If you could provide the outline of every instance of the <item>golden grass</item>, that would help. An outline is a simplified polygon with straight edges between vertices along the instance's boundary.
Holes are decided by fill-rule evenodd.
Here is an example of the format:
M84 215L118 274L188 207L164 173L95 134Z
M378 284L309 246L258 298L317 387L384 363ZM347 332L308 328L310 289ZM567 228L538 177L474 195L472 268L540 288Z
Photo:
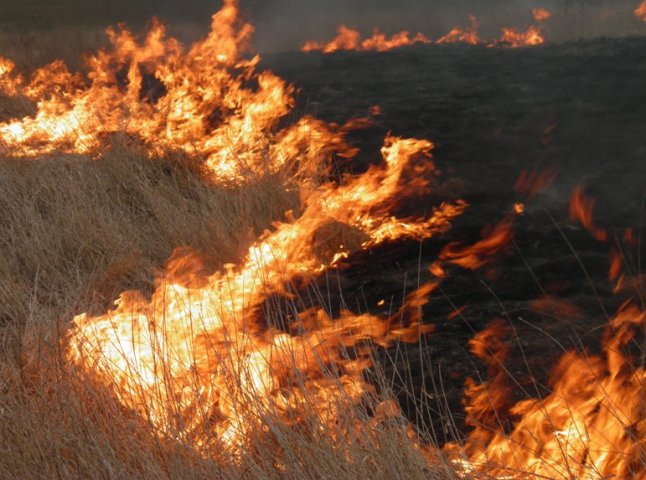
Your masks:
M123 139L115 142L100 160L79 156L56 156L34 160L0 159L0 436L0 478L41 479L60 478L171 479L347 479L454 479L457 474L439 455L433 470L411 440L408 423L399 413L374 431L370 414L358 408L343 413L336 423L337 430L321 432L300 426L290 426L270 414L262 419L265 428L255 432L250 446L235 459L214 446L206 456L186 440L161 436L142 416L123 407L108 388L67 362L61 341L73 315L84 311L103 310L122 292L131 288L149 292L157 270L162 269L177 247L193 248L204 261L204 271L213 271L226 262L237 260L259 233L288 210L298 208L299 198L287 179L277 176L260 177L240 188L213 185L198 164L171 152L164 158L149 159ZM23 48L13 43L13 58L21 65L39 65L62 55L60 45L53 51L38 36L39 47L29 50L31 39L25 36ZM18 99L0 99L0 120L28 113L32 106ZM69 55L62 56L77 59L78 46L94 42L69 33ZM373 405L393 397L386 384L381 387L379 397L366 400ZM6 39L0 35L0 51L6 52ZM341 230L321 234L345 235Z
M0 325L12 322L23 324L27 319L48 322L96 306L105 306L121 291L149 286L155 269L161 269L176 247L192 247L213 267L236 259L253 239L286 211L298 207L298 196L287 191L279 178L265 177L243 188L222 188L205 182L198 167L179 156L150 160L132 148L116 145L100 160L69 156L30 160L0 159L0 248L3 253L0 259Z
M431 470L407 435L407 423L401 418L384 426L378 435L368 437L347 425L371 422L366 412L352 411L338 421L339 431L332 435L327 432L313 436L312 429L284 425L279 419L263 418L266 429L253 436L253 446L237 459L216 453L206 456L186 441L162 437L138 414L122 407L109 390L67 362L62 341L73 315L85 310L104 309L122 291L134 288L149 292L152 280L178 245L193 248L204 261L206 271L238 258L254 238L289 209L298 209L298 197L280 177L259 178L242 188L213 186L197 165L179 156L151 159L118 142L100 159L66 156L30 160L0 159L0 249L0 405L0 478L38 479L43 478L251 478L446 478Z
M369 424L368 417L356 412L338 420L339 428L335 440L329 430L315 436L310 429L285 426L279 419L265 418L266 429L251 439L251 446L239 457L216 452L206 457L186 444L159 436L137 415L122 408L114 398L91 381L57 361L55 353L45 360L23 367L0 362L3 382L0 386L0 467L0 478L42 479L51 478L214 479L319 479L323 478L428 479L452 478L448 468L429 469L420 452L414 448L406 432L406 422L402 419L383 426L378 435L367 436L357 427L341 433L341 425Z
M164 437L147 423L144 417L123 407L109 388L68 362L63 341L73 315L86 311L105 311L121 292L132 289L151 292L156 273L162 270L178 248L178 257L193 249L208 272L240 258L254 239L289 210L299 210L298 192L287 177L275 176L256 178L241 187L215 185L200 165L180 155L170 153L164 158L147 159L128 139L116 138L100 159L69 155L26 160L0 157L0 401L0 479L109 478L237 479L404 478L416 479L448 478L428 469L427 462L409 439L408 424L401 416L380 427L379 435L364 436L371 417L364 411L347 411L338 421L338 431L315 434L310 427L285 425L281 418L263 417L265 428L251 436L251 446L235 459L216 444L207 455L186 439ZM74 69L82 68L80 50L100 46L105 38L100 30L76 29L53 31L0 34L0 52L15 61L20 70L31 70L60 57ZM34 106L24 99L0 97L0 121L31 114ZM359 423L367 427L348 428Z

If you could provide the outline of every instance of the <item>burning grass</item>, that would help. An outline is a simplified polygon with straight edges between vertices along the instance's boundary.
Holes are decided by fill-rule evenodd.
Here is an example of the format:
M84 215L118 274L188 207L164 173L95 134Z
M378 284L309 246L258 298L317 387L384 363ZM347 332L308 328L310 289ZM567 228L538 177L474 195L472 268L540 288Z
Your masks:
M364 39L358 30L342 25L338 28L337 36L329 42L308 41L300 50L304 52L320 51L325 54L329 54L339 51L376 51L381 52L417 44L436 44L461 43L472 45L484 45L488 47L501 47L516 48L540 45L545 43L545 38L543 34L544 24L552 15L548 10L541 8L536 8L531 11L536 24L528 26L524 32L511 27L503 28L499 39L487 41L482 40L478 33L478 22L476 17L472 15L469 18L471 26L464 28L457 26L452 29L446 34L434 41L421 32L412 35L407 31L396 33L389 37L375 29L372 36Z
M109 30L111 47L89 57L86 71L72 72L60 61L25 75L5 58L0 71L3 93L15 103L0 126L2 200L3 227L2 354L0 358L0 468L11 477L234 478L529 478L541 475L550 478L640 478L644 465L643 366L634 361L630 351L644 318L639 287L610 321L599 356L566 353L555 370L549 394L516 402L509 395L514 379L504 367L511 340L509 326L501 319L471 340L472 352L490 366L486 382L468 381L464 398L469 435L440 449L424 425L408 421L376 356L409 343L422 345L435 328L423 319L423 307L455 269L479 270L505 254L513 242L515 217L525 210L520 202L474 245L450 243L441 250L427 277L390 312L372 313L328 308L314 280L352 256L388 242L441 236L469 206L461 200L436 204L425 217L396 216L401 199L431 193L437 175L430 140L385 137L380 160L360 174L332 175L335 157L352 158L356 152L343 139L347 129L310 118L288 119L295 89L270 72L255 72L259 60L242 55L253 28L239 19L236 1L229 0L214 17L210 36L186 49L156 22L142 43L128 31ZM523 176L516 188L529 199L554 179L552 173ZM574 197L570 215L592 231L592 203L579 191ZM639 285L615 260L611 277L620 285ZM198 254L178 250L163 269L159 268L176 246L191 246ZM414 407L431 415L425 396Z
M254 236L270 226L288 210L298 208L298 196L287 188L282 178L267 176L243 188L224 188L209 184L199 166L184 157L170 154L164 158L149 159L135 147L117 144L99 161L83 156L62 155L30 161L5 158L0 160L1 216L0 243L3 253L0 263L0 317L3 323L28 319L48 322L100 304L107 305L121 292L133 288L149 288L155 269L161 269L176 247L192 247L206 262L216 266L237 258Z

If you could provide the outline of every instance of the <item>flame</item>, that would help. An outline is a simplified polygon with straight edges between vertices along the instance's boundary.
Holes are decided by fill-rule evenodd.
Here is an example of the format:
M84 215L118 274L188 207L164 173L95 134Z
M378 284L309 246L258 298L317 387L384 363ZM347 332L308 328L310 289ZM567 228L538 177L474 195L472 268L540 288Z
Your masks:
M440 277L445 275L444 269L440 266L440 262L453 264L465 269L475 270L492 261L493 255L508 247L513 237L513 219L510 217L504 219L497 224L485 235L483 239L470 246L464 246L458 242L450 243L444 247L439 256L439 262L436 262L431 268L431 272Z
M370 366L373 345L387 347L396 342L414 342L434 328L421 320L421 309L446 275L446 265L474 270L488 263L512 243L514 215L507 216L471 246L449 243L429 269L435 278L408 294L398 312L388 315L342 311L335 315L321 308L302 305L296 292L358 251L403 238L422 240L446 232L467 207L466 201L440 204L425 218L401 218L393 214L397 202L407 195L430 192L435 175L431 141L387 136L381 150L382 162L359 175L346 175L337 181L323 181L332 151L352 157L353 150L344 143L343 131L365 121L350 122L341 128L309 117L281 126L294 103L292 87L270 72L256 72L259 57L243 58L253 27L239 20L236 1L228 0L214 16L210 35L187 50L176 40L166 37L163 26L155 22L142 44L128 30L107 30L113 48L89 57L87 74L70 72L60 60L33 72L28 80L16 73L12 62L0 57L0 77L3 95L22 96L36 104L37 114L0 123L0 144L10 155L27 158L59 152L100 155L111 135L124 134L137 140L151 156L168 149L203 158L215 180L245 182L258 173L285 171L301 192L301 206L252 243L239 261L204 276L199 259L187 254L174 256L149 299L139 292L122 292L113 309L103 314L84 313L75 317L67 339L67 359L111 390L124 407L138 412L158 431L212 455L224 446L228 456L250 447L254 433L266 429L270 417L332 435L342 416L362 403L375 389L360 374ZM553 391L546 397L513 402L504 363L512 348L511 325L497 319L470 341L471 351L488 364L488 382L478 384L471 378L466 385L465 408L472 431L463 446L452 444L446 447L460 473L512 478L630 478L640 467L646 434L643 390L646 370L631 360L626 348L646 320L646 311L627 300L610 322L603 339L603 355L566 353L555 368L550 383ZM312 49L359 49L383 51L408 42L427 42L426 36L395 35L389 39L378 33L362 42L356 31L344 27L342 39ZM572 197L571 214L598 238L608 236L592 222L593 203L578 189ZM515 188L529 199L553 181L554 173L523 173ZM555 315L580 316L578 308L546 297L532 305ZM643 282L629 282L618 251L613 254L610 275L620 292L627 283L639 290ZM390 400L374 407L374 422L397 416L400 408ZM286 311L275 312L268 305L277 297L286 300ZM547 10L534 11L537 23L550 18ZM452 35L469 43L470 36L463 33ZM514 213L521 214L526 206L517 202ZM626 234L626 244L633 244L633 234ZM428 459L436 458L428 447Z
M399 219L389 214L390 205L412 185L406 182L407 170L419 155L427 159L432 145L429 141L388 137L382 150L384 166L370 168L364 175L348 178L341 185L325 184L307 198L301 216L279 224L251 246L239 265L232 265L205 278L175 278L169 273L148 302L141 295L126 291L117 301L115 309L101 316L80 315L73 320L76 326L69 341L69 359L97 374L109 385L114 385L118 398L129 408L141 409L149 421L162 431L191 436L206 429L234 449L244 445L246 432L256 426L264 410L278 409L286 419L297 417L310 391L318 392L317 414L321 423L335 418L340 385L324 374L331 364L341 374L343 396L355 403L369 388L357 374L369 364L359 345L367 340L385 346L396 340L414 341L431 327L421 324L415 313L435 284L424 285L410 296L401 314L388 318L344 312L333 321L323 310L310 310L296 314L288 331L263 327L262 304L272 295L290 296L292 282L305 281L355 251L398 238L426 238L447 230L452 219L463 212L465 203L441 204L429 219ZM343 357L344 349L358 348L353 361Z
M408 31L403 31L388 38L376 28L372 37L362 41L360 32L353 28L349 28L344 25L339 26L337 36L328 42L307 41L300 50L306 52L319 51L328 54L343 50L366 51L372 50L381 52L418 43L425 44L432 44L464 43L471 45L483 44L490 47L504 47L517 48L527 46L535 46L545 43L545 39L542 33L543 29L543 23L551 17L551 12L543 8L534 8L532 12L537 25L530 25L525 32L520 32L513 28L504 28L501 38L493 41L481 41L478 32L478 22L476 16L469 15L470 26L465 28L457 26L452 29L446 34L434 41L422 33L418 33L412 38Z
M519 176L514 187L514 191L525 196L527 200L534 198L537 194L551 185L554 181L559 171L550 167L540 172L534 171L523 170Z
M543 398L531 398L510 404L511 383L505 365L511 346L511 327L507 321L496 320L471 340L471 352L488 364L488 381L478 384L472 379L467 380L465 391L466 423L474 428L464 444L451 443L444 448L463 478L482 478L532 478L569 478L576 479L643 478L643 463L646 458L646 404L645 400L646 368L630 356L627 347L643 329L646 322L646 310L629 297L609 321L601 340L602 355L593 355L571 351L564 354L552 371L549 382L550 393ZM532 308L567 319L581 316L582 312L576 305L550 296L532 302ZM630 283L636 299L643 298L643 285L638 281L625 280L628 274L622 270L624 263L616 250L611 255L610 279L619 287L623 282ZM574 197L583 200L581 189L576 190ZM586 200L587 211L591 212L592 202ZM616 288L616 293L626 289Z
M569 214L571 219L577 220L592 234L594 238L601 242L606 241L608 237L607 231L595 225L593 219L593 211L595 203L594 199L586 197L582 188L580 187L576 189L571 197L570 202Z
M534 18L538 23L543 22L547 20L552 16L551 12L546 9L542 8L534 8L532 11Z
M484 472L497 478L575 478L579 479L638 478L644 456L644 441L646 434L644 392L646 369L637 366L622 350L644 324L646 312L627 302L611 321L604 336L603 356L590 356L573 352L565 353L552 373L550 382L551 393L543 399L526 399L508 408L505 403L510 389L504 381L504 360L507 350L497 345L502 335L498 324L494 324L476 338L486 337L485 350L472 348L473 352L488 363L492 380L476 386L472 380L467 383L467 405L468 421L474 428L464 447L451 444L445 449L457 456L455 462L465 472ZM516 419L509 434L502 430L508 416Z
M406 31L398 32L389 37L384 34L375 28L371 37L362 40L362 36L358 30L342 25L338 27L337 36L332 40L326 43L321 43L314 41L309 41L300 49L304 52L321 51L324 53L331 53L344 50L369 51L377 51L382 52L419 43L431 43L430 39L421 33L411 36L410 32Z
M15 64L10 60L1 56L0 57L0 94L8 96L16 96L22 83L22 79L14 74Z
M176 40L166 36L164 26L156 21L141 44L128 30L107 29L112 47L88 57L86 74L71 73L60 60L36 70L25 83L13 75L13 64L0 58L0 77L5 93L23 96L37 105L35 115L0 123L0 150L12 156L35 157L57 152L99 155L109 135L124 134L140 142L151 156L162 151L173 150L202 158L219 180L241 181L254 174L286 170L297 175L306 175L319 168L332 150L343 151L341 135L334 127L307 116L280 130L277 123L289 113L294 103L292 87L270 72L255 72L259 57L241 58L254 28L239 20L236 1L227 0L223 8L212 17L211 31L206 38L186 49Z
M294 88L269 71L256 72L259 57L244 57L253 28L240 20L236 0L228 0L213 16L209 35L187 48L165 34L165 27L155 20L142 42L125 28L106 30L112 47L88 57L85 73L69 71L63 61L55 61L22 78L10 60L0 59L1 93L34 102L36 114L0 123L0 149L12 157L33 158L55 153L101 155L115 135L128 137L152 157L171 149L203 160L213 181L243 183L265 173L284 173L286 186L300 189L301 207L256 239L239 261L204 276L198 258L180 251L173 257L150 299L137 292L123 292L111 310L102 315L82 314L74 318L67 345L68 360L112 389L123 406L138 412L159 432L188 441L206 452L214 443L238 452L270 412L288 424L302 422L308 410L323 429L339 419L339 412L361 401L372 388L360 375L370 363L369 343L386 346L396 341L414 341L432 329L421 322L419 310L437 283L422 284L391 317L341 311L336 318L319 308L308 308L293 302L289 315L272 313L266 306L275 296L291 301L298 285L305 286L328 268L339 265L354 252L402 238L423 239L445 232L467 206L463 201L441 204L425 218L400 218L391 213L398 200L407 195L428 193L435 174L429 141L388 136L381 151L383 161L357 176L348 175L336 181L324 181L334 154L351 157L356 153L342 139L346 130L365 126L372 119L355 119L340 127L307 116L285 126L285 119L294 104ZM425 38L398 34L389 39L376 32L361 48L383 50L407 41L418 42Z
M646 22L646 0L644 0L641 4L641 5L636 8L634 12L636 16Z
M480 40L478 32L478 25L477 18L473 15L469 16L471 26L464 29L457 26L452 29L449 33L439 38L436 42L437 44L456 43L464 43L472 45L476 45L480 43Z
M489 44L488 46L506 46L511 48L515 48L540 45L545 43L545 39L543 35L543 23L551 17L551 14L548 10L540 8L535 8L532 12L537 25L530 25L524 32L520 32L513 28L503 28L501 37L496 41Z

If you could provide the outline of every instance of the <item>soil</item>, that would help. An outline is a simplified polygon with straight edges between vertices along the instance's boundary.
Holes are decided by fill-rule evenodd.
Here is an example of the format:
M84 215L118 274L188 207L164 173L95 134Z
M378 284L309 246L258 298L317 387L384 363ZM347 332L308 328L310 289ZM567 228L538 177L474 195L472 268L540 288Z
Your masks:
M523 169L540 172L552 166L559 170L554 183L527 203L526 212L516 221L514 242L495 262L474 273L455 268L424 308L424 321L436 325L436 331L416 344L382 352L382 359L409 417L425 425L439 443L466 432L461 402L465 378L486 379L486 366L469 352L469 339L494 319L503 318L512 325L514 334L507 340L512 349L507 361L517 398L545 394L550 370L564 351L575 348L598 353L601 329L625 297L613 294L608 274L610 248L618 243L628 227L640 232L646 224L646 37L603 39L515 50L454 45L413 47L382 53L341 52L333 55L290 53L265 57L262 65L299 87L297 117L306 113L341 124L351 118L370 116L370 106L379 105L382 111L372 127L351 133L349 139L361 148L360 156L344 169L358 171L377 159L385 134L429 139L435 142L434 161L442 173L439 189L432 194L400 205L401 214L416 215L445 199L464 198L471 206L446 235L423 242L398 242L352 256L345 267L329 273L317 283L333 311L345 307L355 311L396 312L405 294L431 277L427 269L443 246L452 241L475 242L483 229L498 222L516 202L527 200L514 192L514 183ZM599 242L567 216L569 197L576 186L584 186L587 195L597 198L594 221L609 230L609 242ZM646 242L641 242L629 260L634 268L646 251ZM559 298L558 305L536 308L536 299ZM427 409L422 414L413 407L423 398ZM556 310L565 303L578 309Z

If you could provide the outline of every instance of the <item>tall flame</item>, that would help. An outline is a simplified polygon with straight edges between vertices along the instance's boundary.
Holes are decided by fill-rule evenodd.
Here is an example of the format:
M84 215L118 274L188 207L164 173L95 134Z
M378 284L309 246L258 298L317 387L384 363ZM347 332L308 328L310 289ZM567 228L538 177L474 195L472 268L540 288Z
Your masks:
M164 26L156 21L141 44L128 30L107 29L112 48L90 56L87 62L87 74L71 73L62 62L57 61L35 71L27 82L13 75L13 63L0 58L0 76L5 94L23 96L37 105L35 115L0 123L0 150L13 156L34 157L56 152L98 155L108 136L119 132L139 141L151 155L164 150L176 150L203 158L218 179L239 181L252 174L287 169L298 174L311 173L310 169L319 168L332 150L343 150L341 136L333 127L307 116L290 126L277 130L279 121L287 115L293 104L293 88L270 72L255 72L259 57L241 58L254 28L239 20L235 1L227 0L223 8L213 16L209 35L186 50L176 39L166 37Z
M644 324L646 312L630 303L626 303L612 320L604 336L603 356L590 356L573 352L565 353L552 373L550 382L551 392L546 398L524 400L510 407L506 404L511 387L505 381L506 376L503 365L506 350L496 346L489 338L499 341L504 334L499 323L494 323L474 340L471 351L489 363L491 380L478 386L473 380L467 383L467 411L470 423L474 428L464 447L449 445L446 450L456 455L455 463L468 472L484 472L497 478L574 478L578 479L625 478L642 478L646 432L644 390L646 371L622 351ZM508 416L516 419L510 432L506 433L503 426ZM480 342L482 338L487 339L484 353Z
M324 398L326 387L332 392L338 391L338 384L324 378L325 365L333 364L343 375L344 389L352 389L351 398L368 388L355 373L367 360L358 352L355 360L344 359L341 350L354 347L368 339L384 346L397 339L415 341L420 333L429 330L415 319L401 326L399 316L384 319L371 315L353 315L345 311L333 322L323 310L296 313L288 332L263 327L262 304L270 295L290 295L290 286L295 280L303 281L357 249L367 248L390 239L406 237L424 238L446 230L450 220L462 212L464 203L441 205L429 219L398 219L388 214L389 207L407 185L401 183L405 171L416 155L426 155L432 145L425 141L388 138L382 151L385 167L375 167L341 185L326 185L307 199L303 213L296 219L280 224L251 246L242 262L205 278L165 278L149 302L131 292L123 294L116 304L116 309L98 317L83 314L75 318L76 329L70 339L70 358L88 368L98 371L108 384L114 384L123 403L132 408L146 408L146 416L157 428L185 433L204 428L208 419L218 418L211 427L219 438L238 446L244 439L243 428L251 428L247 412L256 412L257 404L277 406L288 418L297 411L305 389L315 388ZM319 239L329 227L348 230L346 244L321 244ZM303 374L303 386L294 385L296 370Z

